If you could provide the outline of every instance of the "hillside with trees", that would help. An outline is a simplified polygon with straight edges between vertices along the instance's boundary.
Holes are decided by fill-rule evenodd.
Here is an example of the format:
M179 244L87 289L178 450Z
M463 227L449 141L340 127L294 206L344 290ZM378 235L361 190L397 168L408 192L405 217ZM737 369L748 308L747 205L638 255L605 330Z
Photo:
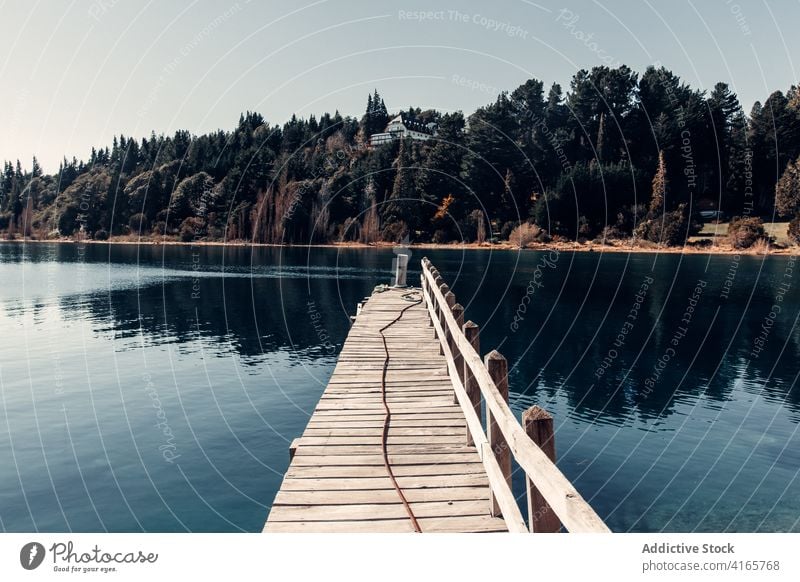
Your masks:
M391 116L377 90L368 97L366 112L361 119L326 113L275 126L255 111L242 114L235 129L196 136L184 131L138 139L120 135L82 160L64 158L57 173L46 175L35 158L29 171L18 162L4 161L0 178L0 232L9 238L29 237L38 239L132 237L289 244L396 241L428 242L506 240L518 225L535 225L539 240L639 239L662 245L681 245L701 227L699 210L718 211L731 218L784 217L792 220L795 242L800 236L800 90L776 91L745 113L735 94L722 82L707 93L690 87L667 69L649 67L641 76L627 67L579 70L567 90L532 79L469 115L413 108L398 113L414 124L436 123L437 135L428 141L405 139L369 148L369 135L382 131Z

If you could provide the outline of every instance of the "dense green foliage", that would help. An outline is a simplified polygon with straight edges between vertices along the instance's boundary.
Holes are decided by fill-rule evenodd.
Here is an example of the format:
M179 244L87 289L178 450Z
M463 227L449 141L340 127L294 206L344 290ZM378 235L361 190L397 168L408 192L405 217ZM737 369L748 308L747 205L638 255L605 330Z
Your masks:
M788 227L788 237L792 242L796 244L800 244L800 214L791 220Z
M365 115L359 120L334 113L271 126L259 113L244 113L235 129L194 136L185 131L141 139L116 136L111 146L92 150L86 161L64 159L57 174L45 175L35 158L30 172L7 161L0 176L0 231L25 236L169 235L184 240L246 240L275 243L302 243L344 240L469 240L507 237L519 223L534 222L546 235L583 239L634 236L665 244L681 244L695 228L698 208L721 210L731 216L767 215L774 211L776 185L783 171L800 156L800 92L794 86L785 94L777 90L745 116L736 95L719 82L709 94L690 88L669 70L650 67L640 76L625 66L578 71L565 95L556 83L548 89L534 78L469 115L411 108L403 112L404 119L421 124L437 123L437 136L427 141L403 139L370 149L369 135L382 131L391 115L377 91L369 96ZM783 212L797 212L796 176L784 178L777 208Z
M758 240L769 240L761 219L756 217L741 217L733 220L729 223L727 233L731 246L736 249L744 249L749 248L755 244Z

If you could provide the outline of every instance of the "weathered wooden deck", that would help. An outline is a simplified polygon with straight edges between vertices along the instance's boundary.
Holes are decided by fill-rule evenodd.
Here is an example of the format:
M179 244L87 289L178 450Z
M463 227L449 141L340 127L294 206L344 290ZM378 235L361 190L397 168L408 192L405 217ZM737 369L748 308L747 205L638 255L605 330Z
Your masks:
M380 385L385 355L380 329L398 316L403 308L408 308L399 320L384 332L390 356L386 376L386 398L391 414L387 444L390 464L423 532L508 531L503 520L489 515L489 481L475 447L465 445L466 422L459 406L453 402L453 388L447 373L447 363L432 330L424 302L414 303L402 298L421 300L420 290L392 289L372 296L358 315L344 345L329 384L297 445L294 456L265 526L265 532L296 531L323 532L345 531L386 532L413 532L413 525L385 468L382 453L382 431L385 415Z
M463 310L429 261L423 260L422 288L392 288L372 295L359 311L341 352L331 379L302 436L293 443L289 467L266 522L264 532L484 532L558 531L562 525L570 531L609 531L553 463L552 419L538 407L525 412L524 429L509 411L506 360L495 351L487 355L485 365L478 354L478 326L463 322ZM529 527L525 523L511 490L511 459L513 455L527 476ZM482 401L486 410L486 430L482 418Z

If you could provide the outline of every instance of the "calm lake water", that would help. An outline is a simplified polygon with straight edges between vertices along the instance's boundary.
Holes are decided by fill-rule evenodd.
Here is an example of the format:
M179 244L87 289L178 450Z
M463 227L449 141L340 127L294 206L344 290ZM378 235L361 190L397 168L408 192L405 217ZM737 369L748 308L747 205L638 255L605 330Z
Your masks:
M358 300L389 279L392 254L388 250L144 247L129 245L28 245L0 243L0 529L10 531L260 531L288 461L288 444L302 431L331 374ZM512 407L518 413L535 402L555 415L558 465L614 531L800 531L800 422L799 264L787 257L749 257L426 250L452 286L469 317L480 324L483 352L496 347L509 359ZM413 266L424 253L414 250Z

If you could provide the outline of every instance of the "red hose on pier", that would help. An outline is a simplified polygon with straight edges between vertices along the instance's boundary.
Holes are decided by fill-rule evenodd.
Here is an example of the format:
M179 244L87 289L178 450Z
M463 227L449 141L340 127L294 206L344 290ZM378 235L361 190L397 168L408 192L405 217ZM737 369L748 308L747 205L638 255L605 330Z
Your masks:
M391 411L388 405L386 393L386 378L390 356L384 331L399 321L407 310L421 303L422 299L420 298L401 310L400 314L393 320L378 331L382 338L385 355L382 372L381 385L382 400L385 412L382 436L382 450L384 465L396 491L411 521L416 533L421 533L422 531L410 505L397 481L390 463L388 455L388 435L391 419ZM412 293L403 294L403 298L408 300Z

